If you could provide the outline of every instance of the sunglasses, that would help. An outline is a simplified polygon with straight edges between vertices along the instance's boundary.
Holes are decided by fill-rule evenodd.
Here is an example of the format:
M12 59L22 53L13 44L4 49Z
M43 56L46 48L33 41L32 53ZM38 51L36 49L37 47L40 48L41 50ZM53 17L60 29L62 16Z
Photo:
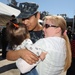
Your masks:
M58 26L47 24L44 25L45 28L54 27L56 28L60 26Z

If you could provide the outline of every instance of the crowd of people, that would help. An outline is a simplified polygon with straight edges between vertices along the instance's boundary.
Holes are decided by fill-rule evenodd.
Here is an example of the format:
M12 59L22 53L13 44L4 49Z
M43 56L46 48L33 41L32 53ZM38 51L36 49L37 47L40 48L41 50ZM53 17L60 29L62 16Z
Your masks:
M43 20L43 25L41 25L38 21L40 18L40 12L38 10L39 5L35 3L27 2L25 2L24 6L22 8L21 13L17 16L18 22L17 21L14 15L10 16L13 18L7 23L6 30L6 36L7 40L6 40L8 44L7 45L4 51L2 47L2 49L4 54L3 58L7 58L6 59L11 61L15 61L17 67L20 71L20 75L59 75L64 71L68 72L65 74L70 75L74 75L74 64L72 68L72 63L74 59L72 58L72 54L71 49L72 51L70 37L68 35L66 20L61 16L49 15L44 17ZM70 69L71 67L71 71Z

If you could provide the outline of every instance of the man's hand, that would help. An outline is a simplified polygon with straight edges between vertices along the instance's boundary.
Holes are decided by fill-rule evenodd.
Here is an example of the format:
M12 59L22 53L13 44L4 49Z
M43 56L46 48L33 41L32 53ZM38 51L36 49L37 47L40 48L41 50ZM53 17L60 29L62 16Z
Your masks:
M26 61L27 63L31 64L36 63L39 59L39 57L35 55L35 54L28 50L24 49L20 50L18 50L19 52L20 57Z

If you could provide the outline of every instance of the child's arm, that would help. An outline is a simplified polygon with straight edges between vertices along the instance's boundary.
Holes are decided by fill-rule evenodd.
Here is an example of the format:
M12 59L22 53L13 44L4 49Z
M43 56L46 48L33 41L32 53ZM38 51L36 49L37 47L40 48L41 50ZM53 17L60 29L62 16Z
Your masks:
M38 56L40 56L38 57L42 60L44 60L47 53L47 52L40 48L36 47L33 45L26 45L26 48Z
M40 55L42 52L43 51L39 48L35 47L31 44L32 45L27 44L29 45L26 45L26 48L30 51L37 55L37 56L41 56Z
M40 55L40 59L43 61L45 59L47 52L42 52Z

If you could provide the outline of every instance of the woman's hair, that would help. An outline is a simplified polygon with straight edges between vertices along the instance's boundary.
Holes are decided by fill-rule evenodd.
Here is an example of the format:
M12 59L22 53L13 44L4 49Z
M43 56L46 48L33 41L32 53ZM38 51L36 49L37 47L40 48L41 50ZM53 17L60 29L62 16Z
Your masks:
M61 33L62 37L66 40L66 45L67 49L66 54L67 54L65 62L64 71L65 71L70 67L71 63L71 48L69 39L67 35L66 28L67 27L66 20L61 16L54 16L50 15L52 16L45 16L44 19L44 23L47 19L51 19L50 20L52 23L53 24L59 27L60 27L62 32Z
M16 23L16 24L11 22L7 24L9 25L6 27L7 37L9 44L11 44L11 46L18 45L20 45L23 41L25 39L29 38L29 33L25 24L21 23Z

